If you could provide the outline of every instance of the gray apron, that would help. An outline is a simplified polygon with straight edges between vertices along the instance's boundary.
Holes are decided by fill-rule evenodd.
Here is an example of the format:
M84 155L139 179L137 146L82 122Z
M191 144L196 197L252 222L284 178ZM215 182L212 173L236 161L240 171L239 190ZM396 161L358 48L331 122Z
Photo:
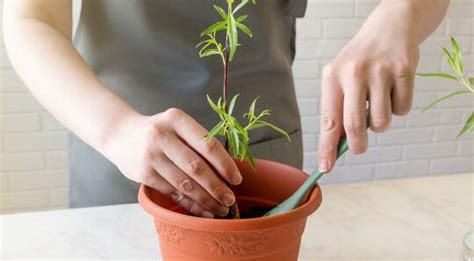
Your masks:
M218 120L205 99L207 93L216 100L221 94L222 66L218 57L199 58L195 45L201 40L199 32L218 18L209 0L83 0L80 21L74 37L75 46L85 60L105 84L140 112L147 115L151 115L162 112L171 107L177 107L189 114L209 130ZM302 168L303 151L301 137L300 117L297 105L291 67L295 52L295 17L303 17L306 7L306 0L260 0L256 6L250 5L241 10L249 16L245 23L255 32L251 40L243 34L240 38L241 46L230 67L229 96L240 93L235 115L244 115L254 97L260 97L256 110L267 108L273 111L268 120L287 131L292 139L290 143L278 133L268 129L260 129L251 134L251 150L256 158L269 159ZM69 139L70 207L82 207L136 202L139 184L129 180L120 173L116 166L71 133Z

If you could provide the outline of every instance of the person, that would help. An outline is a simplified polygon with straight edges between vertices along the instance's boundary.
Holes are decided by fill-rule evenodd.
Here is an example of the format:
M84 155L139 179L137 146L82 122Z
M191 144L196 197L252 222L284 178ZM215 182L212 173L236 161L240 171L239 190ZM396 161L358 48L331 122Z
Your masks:
M69 141L70 169L70 207L78 207L135 202L139 182L143 183L169 196L193 214L205 217L225 216L236 198L227 184L239 184L243 177L220 142L214 139L208 143L202 138L217 120L205 101L206 93L215 98L220 94L221 69L214 59L200 59L194 46L200 39L199 32L218 18L208 1L181 0L177 1L153 0L133 1L83 0L79 24L72 42L72 0L4 0L4 36L8 55L15 69L32 93L71 133ZM441 21L449 4L448 0L386 0L380 2L357 33L331 62L324 67L322 79L319 154L319 169L327 173L334 167L336 148L341 133L345 131L351 153L363 153L367 148L367 135L364 111L368 100L370 111L370 128L377 133L389 129L391 115L404 115L409 112L413 96L413 79L399 77L402 73L415 71L418 60L418 47L435 29ZM295 51L295 19L305 14L307 0L286 0L282 1L261 1L245 8L248 24L254 32L253 40L241 37L242 46L230 69L230 93L241 94L236 115L243 115L244 103L259 95L261 107L273 109L270 121L290 133L291 143L271 130L256 131L251 148L256 157L271 159L302 168L302 149L300 120L295 94L291 69Z

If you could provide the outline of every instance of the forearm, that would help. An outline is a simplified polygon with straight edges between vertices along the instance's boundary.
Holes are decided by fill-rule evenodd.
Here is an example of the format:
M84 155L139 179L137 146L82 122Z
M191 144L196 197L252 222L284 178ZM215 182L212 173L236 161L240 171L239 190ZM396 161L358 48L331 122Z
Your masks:
M389 18L402 19L401 22L406 24L406 28L410 27L414 30L410 33L414 33L416 36L417 45L425 40L439 25L443 19L446 13L450 0L383 0L379 5L374 12L381 12Z
M87 143L100 151L104 149L107 138L113 130L119 127L125 119L138 113L105 86L83 60L73 47L69 38L48 24L38 19L22 19L6 17L4 29L6 45L9 57L15 69L26 85L43 106L50 112L67 128L74 132Z

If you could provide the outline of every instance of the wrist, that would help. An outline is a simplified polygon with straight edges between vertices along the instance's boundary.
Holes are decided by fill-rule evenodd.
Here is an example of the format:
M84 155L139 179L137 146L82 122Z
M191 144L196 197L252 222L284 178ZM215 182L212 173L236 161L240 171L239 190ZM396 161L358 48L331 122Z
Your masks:
M419 27L418 27L420 16L418 15L419 11L418 5L411 3L416 1L399 0L401 1L382 0L366 20L358 33L359 38L365 39L364 41L372 39L378 41L382 41L385 43L396 43L404 48L416 48L420 43L418 37L419 31Z
M130 110L126 112L119 113L119 116L113 116L114 118L111 124L104 128L100 135L98 149L102 154L110 160L112 160L112 156L116 150L120 150L122 148L117 148L116 144L120 144L120 141L124 139L127 135L131 135L134 129L136 129L147 117L134 110Z
M400 21L400 26L413 36L410 38L416 39L416 44L417 46L423 42L438 26L441 22L445 15L450 2L450 0L382 0L379 5L380 8L385 10L386 17L392 17Z

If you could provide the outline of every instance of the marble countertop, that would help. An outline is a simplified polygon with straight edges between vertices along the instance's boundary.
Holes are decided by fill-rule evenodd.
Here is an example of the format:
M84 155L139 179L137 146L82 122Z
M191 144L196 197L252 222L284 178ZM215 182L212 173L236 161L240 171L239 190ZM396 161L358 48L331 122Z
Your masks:
M454 175L381 181L344 185L323 186L323 202L319 210L309 218L308 225L303 237L300 260L385 260L389 259L434 260L458 260L461 249L463 235L474 226L474 174ZM152 219L136 203L112 206L4 215L0 216L0 259L16 258L111 259L158 259L160 255Z

